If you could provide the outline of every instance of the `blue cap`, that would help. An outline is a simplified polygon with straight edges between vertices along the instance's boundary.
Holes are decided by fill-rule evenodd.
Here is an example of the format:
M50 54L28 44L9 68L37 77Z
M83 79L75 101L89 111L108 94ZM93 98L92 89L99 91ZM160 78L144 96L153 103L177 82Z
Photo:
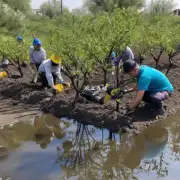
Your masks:
M112 52L111 55L112 57L116 57L116 53L114 52Z
M42 45L42 44L39 38L34 38L33 43L33 45Z
M20 41L23 40L22 36L18 36L17 39L18 40Z

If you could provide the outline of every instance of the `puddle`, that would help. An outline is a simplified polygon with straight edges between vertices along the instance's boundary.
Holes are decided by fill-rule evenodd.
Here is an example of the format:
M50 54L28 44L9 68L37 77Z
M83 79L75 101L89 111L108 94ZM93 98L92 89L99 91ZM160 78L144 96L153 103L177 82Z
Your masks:
M84 179L97 180L101 179L106 180L112 179L127 180L133 179L146 180L154 180L158 179L173 180L179 179L180 155L180 113L172 118L167 119L146 130L142 133L136 136L130 136L127 134L111 134L106 130L97 129L92 126L86 126L65 118L60 119L48 114L35 117L32 123L19 123L9 126L4 126L0 131L0 179L23 180L63 180L67 179L78 180Z

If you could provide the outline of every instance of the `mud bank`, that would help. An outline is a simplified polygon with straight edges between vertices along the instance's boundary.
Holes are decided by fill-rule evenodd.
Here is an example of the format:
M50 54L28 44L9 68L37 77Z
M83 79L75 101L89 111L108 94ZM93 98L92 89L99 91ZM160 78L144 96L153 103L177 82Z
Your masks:
M119 112L115 112L115 103L111 102L106 105L100 105L87 101L85 98L81 97L78 98L75 108L73 108L72 104L74 99L75 93L72 89L68 90L63 93L54 96L50 90L45 91L41 89L39 85L34 85L29 83L31 79L30 80L29 70L26 68L23 69L24 73L24 77L19 79L15 71L13 72L14 76L12 79L8 78L0 80L0 92L1 102L3 102L3 98L10 101L12 106L16 106L19 104L24 104L24 106L29 106L35 107L47 113L51 113L56 116L61 117L67 117L75 119L81 123L86 124L94 125L101 128L106 128L114 132L120 131L124 132L129 131L133 133L139 133L145 128L153 124L166 117L175 113L180 107L180 65L177 61L176 64L170 72L168 76L173 85L174 85L175 91L174 95L167 100L164 104L166 111L163 117L158 117L154 116L149 112L147 107L142 104L140 106L133 114L127 116L125 109L125 104L133 98L134 94L128 94L124 96L120 105ZM103 75L101 72L92 76L91 81L91 85L102 83ZM166 62L162 63L160 68L165 70L166 66Z

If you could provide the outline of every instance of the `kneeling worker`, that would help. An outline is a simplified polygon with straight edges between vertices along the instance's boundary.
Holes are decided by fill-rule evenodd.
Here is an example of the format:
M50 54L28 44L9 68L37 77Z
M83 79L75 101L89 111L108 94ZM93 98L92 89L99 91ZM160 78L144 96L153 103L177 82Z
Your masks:
M142 101L143 101L152 105L152 108L148 109L151 111L159 114L163 114L164 112L163 108L162 101L166 99L174 90L173 86L165 75L159 71L153 68L144 65L140 66L133 60L128 60L123 64L124 72L129 74L130 76L138 78L137 79L137 85L133 88L129 89L129 91L137 90L137 94L136 97L131 104L127 105L128 110L132 110Z
M55 85L56 79L57 77L61 84L62 83L64 82L62 77L61 74L61 65L62 61L61 61L60 57L53 55L52 55L51 59L50 59L43 61L39 67L38 71L40 75L42 83L42 85L44 88L49 87L53 88L54 89L55 89Z

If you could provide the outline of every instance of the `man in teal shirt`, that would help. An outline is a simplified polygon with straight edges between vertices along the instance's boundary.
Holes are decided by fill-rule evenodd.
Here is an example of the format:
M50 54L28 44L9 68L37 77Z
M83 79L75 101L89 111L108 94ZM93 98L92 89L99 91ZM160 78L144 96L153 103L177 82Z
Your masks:
M128 105L128 110L132 110L142 101L152 104L152 109L149 109L153 111L163 112L162 101L166 99L170 93L171 94L174 90L174 89L172 85L168 79L164 74L157 70L148 66L142 65L144 66L140 66L133 60L128 60L123 64L124 72L129 74L130 76L138 78L137 79L137 85L129 90L130 91L136 90L137 92L136 98L134 99L132 103Z

